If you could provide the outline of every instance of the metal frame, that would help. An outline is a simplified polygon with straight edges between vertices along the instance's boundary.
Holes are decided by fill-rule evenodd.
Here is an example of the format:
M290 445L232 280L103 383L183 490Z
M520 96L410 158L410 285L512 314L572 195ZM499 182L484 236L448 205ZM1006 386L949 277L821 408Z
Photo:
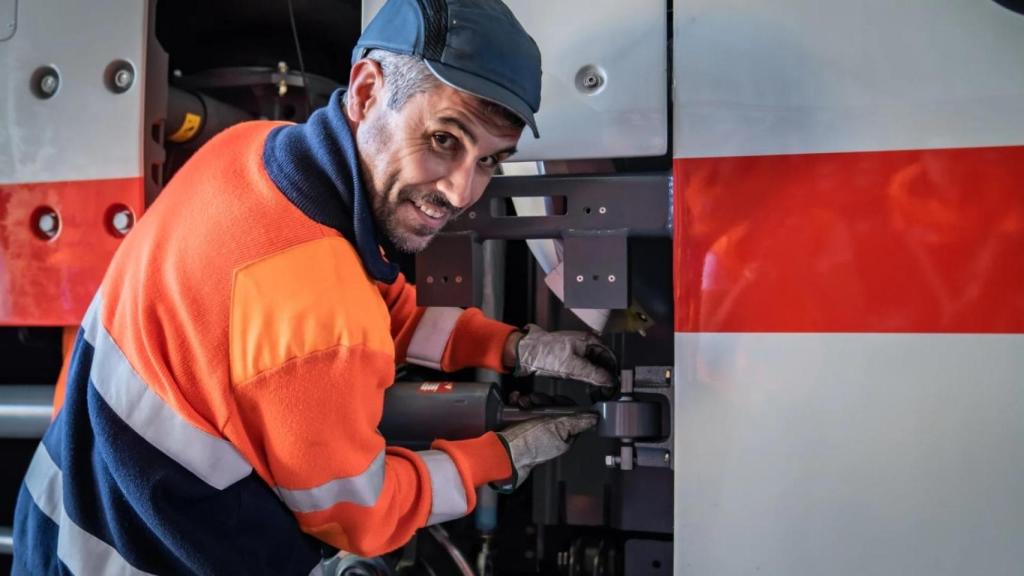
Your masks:
M643 175L500 177L494 179L479 203L454 222L424 251L417 255L416 277L418 304L426 306L479 306L479 244L487 240L562 238L565 242L565 304L572 308L627 308L629 304L628 259L628 237L667 237L671 234L670 178L667 172ZM504 206L507 200L515 197L550 197L564 202L564 213L545 216L505 216Z

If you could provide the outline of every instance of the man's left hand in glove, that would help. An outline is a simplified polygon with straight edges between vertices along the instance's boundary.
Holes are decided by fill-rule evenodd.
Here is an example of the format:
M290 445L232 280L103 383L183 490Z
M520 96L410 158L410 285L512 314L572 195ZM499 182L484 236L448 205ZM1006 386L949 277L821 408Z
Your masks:
M511 335L506 343L504 357L505 365L513 369L513 374L517 376L537 375L576 380L603 387L613 387L616 383L617 364L613 353L593 334L588 332L566 331L548 332L536 325L527 325L527 333L518 332Z

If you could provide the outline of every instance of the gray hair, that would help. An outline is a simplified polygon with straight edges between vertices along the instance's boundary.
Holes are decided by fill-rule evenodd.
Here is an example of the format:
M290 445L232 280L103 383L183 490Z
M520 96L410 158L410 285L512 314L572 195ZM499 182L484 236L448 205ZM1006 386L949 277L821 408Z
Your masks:
M400 54L378 49L372 49L364 57L380 64L385 81L385 87L387 95L386 104L388 108L395 111L400 110L409 99L418 94L426 92L441 85L440 80L433 74L420 57Z
M400 110L412 97L441 86L441 82L426 65L421 57L401 54L379 49L372 49L363 57L379 64L383 74L387 108L394 111ZM499 104L480 98L481 106L487 115L491 117L496 125L523 128L526 124L519 116ZM343 101L347 104L347 91Z

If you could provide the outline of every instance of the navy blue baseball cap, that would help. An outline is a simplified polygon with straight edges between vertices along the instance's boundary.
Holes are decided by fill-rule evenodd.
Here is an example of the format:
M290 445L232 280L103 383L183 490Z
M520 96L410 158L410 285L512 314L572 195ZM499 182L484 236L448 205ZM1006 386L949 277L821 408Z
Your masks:
M388 0L365 29L353 52L353 64L374 48L401 54L420 56L436 77L452 87L498 104L518 115L531 129L535 137L539 137L534 115L539 109L541 93L541 56L538 47L507 6L499 0Z

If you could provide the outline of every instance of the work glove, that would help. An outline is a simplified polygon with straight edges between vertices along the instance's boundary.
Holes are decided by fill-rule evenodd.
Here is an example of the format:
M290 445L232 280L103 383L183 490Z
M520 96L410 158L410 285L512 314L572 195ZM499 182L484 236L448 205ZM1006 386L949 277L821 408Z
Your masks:
M555 458L568 451L575 436L581 432L596 425L598 418L594 413L581 413L576 415L538 418L519 423L497 433L509 454L513 470L513 474L509 482L494 487L502 491L507 492L521 485L535 466Z
M594 334L578 331L566 331L548 332L536 325L531 324L527 326L527 333L518 341L516 362L513 374L519 376L537 375L577 380L604 387L611 387L615 385L616 360L614 354Z

